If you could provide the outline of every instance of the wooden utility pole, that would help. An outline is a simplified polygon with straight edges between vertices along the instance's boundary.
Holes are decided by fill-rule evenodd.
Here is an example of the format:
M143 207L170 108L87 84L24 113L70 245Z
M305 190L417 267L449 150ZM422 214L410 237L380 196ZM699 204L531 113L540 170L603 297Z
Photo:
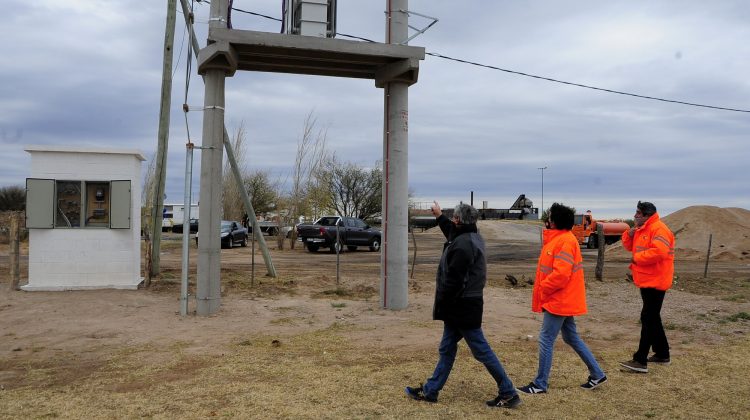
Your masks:
M411 232L411 234L413 242L414 249L413 251L412 264L410 278L414 279L414 273L417 256L417 243L414 231L414 227L412 227Z
M19 213L15 212L11 213L9 237L10 241L9 257L10 277L10 285L9 290L14 291L19 290L20 276L20 226Z
M158 145L155 168L156 179L154 183L153 194L153 207L151 211L152 244L151 249L151 261L149 277L158 274L160 270L160 246L166 173L171 103L172 81L173 49L176 18L176 0L167 0L167 14L164 47L162 80L158 135ZM189 206L190 202L184 204Z
M704 275L703 278L707 278L709 263L710 256L711 252L712 240L712 232L709 236L708 246L706 260L704 271Z

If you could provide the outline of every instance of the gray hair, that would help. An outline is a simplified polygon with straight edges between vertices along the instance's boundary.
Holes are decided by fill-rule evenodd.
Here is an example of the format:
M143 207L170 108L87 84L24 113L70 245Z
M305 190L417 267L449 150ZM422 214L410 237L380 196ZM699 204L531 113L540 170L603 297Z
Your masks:
M454 209L453 215L458 217L459 222L462 224L475 224L477 221L479 213L473 206L460 202Z

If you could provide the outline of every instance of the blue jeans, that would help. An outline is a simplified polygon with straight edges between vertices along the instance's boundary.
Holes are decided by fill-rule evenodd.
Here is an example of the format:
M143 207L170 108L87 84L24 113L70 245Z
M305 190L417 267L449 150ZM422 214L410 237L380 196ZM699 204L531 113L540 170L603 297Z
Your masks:
M439 349L439 359L433 374L423 386L424 395L436 398L446 382L453 366L457 351L457 344L463 337L476 360L482 363L495 380L498 386L499 394L504 397L509 397L516 394L515 388L505 372L502 365L484 336L481 328L467 330L454 327L444 322L444 330Z
M600 379L606 375L601 369L590 350L579 336L576 330L575 320L573 316L557 316L544 310L544 317L539 337L539 363L537 376L533 381L536 386L547 391L548 385L548 381L552 363L554 343L561 330L564 342L572 347L586 365L589 371L589 375L594 379Z

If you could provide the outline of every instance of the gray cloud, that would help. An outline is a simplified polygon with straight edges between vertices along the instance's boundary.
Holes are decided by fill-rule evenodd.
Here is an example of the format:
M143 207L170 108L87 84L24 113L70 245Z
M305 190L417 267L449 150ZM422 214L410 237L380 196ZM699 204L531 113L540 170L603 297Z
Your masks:
M421 64L419 82L410 89L409 183L418 200L438 199L446 207L475 191L476 201L488 200L493 207L506 207L522 192L541 205L541 166L545 166L544 205L556 200L606 216L630 217L637 199L653 200L664 214L696 203L750 208L750 180L745 167L750 145L746 140L750 122L747 115L646 100L567 86L428 56ZM747 29L750 10L743 1L685 1L604 3L598 1L552 2L466 2L457 8L454 2L410 0L410 10L439 18L441 22L411 42L433 52L504 68L632 93L745 109L750 92ZM28 155L22 151L24 144L66 144L137 148L152 156L156 148L165 12L162 3L26 2L11 0L0 33L3 38L24 40L4 43L0 90L0 151L6 159L0 170L0 185L21 185L28 174ZM383 93L372 81L240 72L227 81L226 125L232 131L243 121L248 134L248 167L268 170L284 178L288 174L305 116L313 109L320 127L328 129L328 146L343 159L369 166L382 157ZM175 61L168 163L167 200L181 201L187 131L181 109L185 93L185 53L182 16L178 15ZM338 32L383 41L385 25L382 2L339 2ZM235 28L278 32L280 23L235 12L232 17ZM235 2L235 7L279 17L279 1ZM193 67L187 103L197 108L203 105L203 83ZM202 143L202 112L195 110L187 114L192 141ZM197 30L202 43L205 39L208 5L196 3ZM414 16L411 22L420 25L425 21Z

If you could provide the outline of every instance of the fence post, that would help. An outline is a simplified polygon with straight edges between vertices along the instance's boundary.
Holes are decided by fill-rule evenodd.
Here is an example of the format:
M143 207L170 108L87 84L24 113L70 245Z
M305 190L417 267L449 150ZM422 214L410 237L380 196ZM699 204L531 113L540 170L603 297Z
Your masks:
M709 260L711 251L712 241L712 232L709 236L708 248L707 253L705 265L703 278L707 278L708 269L709 265Z
M20 222L19 213L11 212L9 237L10 241L9 257L10 277L10 285L9 289L12 291L19 290L20 274Z
M252 240L251 247L251 288L254 288L255 272L255 243L256 239L255 232L251 235ZM249 223L251 230L254 225Z
M596 230L597 234L598 255L597 259L597 263L595 272L595 276L598 281L603 281L604 255L605 248L606 246L606 242L603 231L603 226L599 223Z
M412 227L411 230L411 234L414 246L414 250L412 260L411 274L410 277L412 280L414 277L414 273L417 256L417 244L414 229L416 228Z
M152 244L150 236L149 226L147 224L144 230L145 252L146 252L144 268L144 288L149 288L151 283L152 277L152 273L151 269L152 265Z

